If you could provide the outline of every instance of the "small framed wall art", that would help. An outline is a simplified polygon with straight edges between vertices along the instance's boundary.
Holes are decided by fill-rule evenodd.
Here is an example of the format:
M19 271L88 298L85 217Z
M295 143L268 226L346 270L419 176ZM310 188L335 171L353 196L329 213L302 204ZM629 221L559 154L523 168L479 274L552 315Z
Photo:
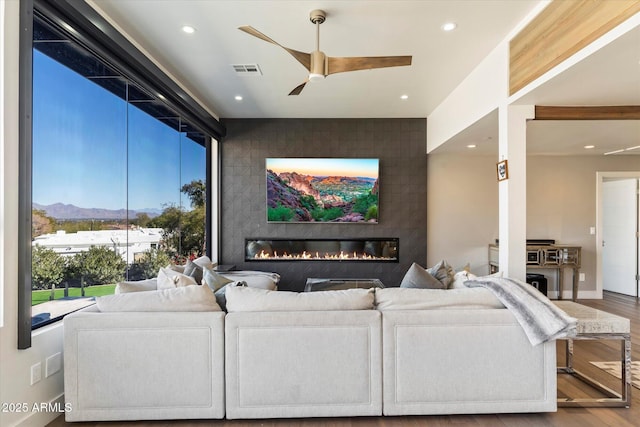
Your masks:
M497 163L497 180L500 181L507 180L508 178L508 164L507 160L503 160Z

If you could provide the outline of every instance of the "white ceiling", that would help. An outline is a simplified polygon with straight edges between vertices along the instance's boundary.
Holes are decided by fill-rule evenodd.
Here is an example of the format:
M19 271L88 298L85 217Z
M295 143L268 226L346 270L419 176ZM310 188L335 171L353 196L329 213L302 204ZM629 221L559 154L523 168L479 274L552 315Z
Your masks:
M521 20L538 4L539 0L393 0L389 1L339 0L299 1L289 0L90 0L91 4L131 37L211 111L222 118L391 118L426 117ZM600 50L519 101L541 105L640 105L640 26ZM286 95L306 78L307 71L284 50L237 30L240 25L250 25L284 46L306 52L315 50L315 29L309 20L309 11L320 8L327 12L327 21L320 26L320 49L330 56L368 56L413 55L412 66L335 74L320 82L307 84L300 97ZM640 144L640 124L628 121L617 127L609 122L538 122L530 128L528 149L553 154L585 154L582 146L595 138L600 151L607 144L626 147ZM469 142L478 144L480 150L497 150L497 116L490 115L437 150L462 150ZM264 75L249 77L238 76L230 65L258 63ZM449 34L439 28L449 21L457 22L458 28ZM182 25L195 26L196 32L190 35L181 32ZM235 95L242 95L243 101L235 101ZM402 93L410 97L406 100L399 99Z

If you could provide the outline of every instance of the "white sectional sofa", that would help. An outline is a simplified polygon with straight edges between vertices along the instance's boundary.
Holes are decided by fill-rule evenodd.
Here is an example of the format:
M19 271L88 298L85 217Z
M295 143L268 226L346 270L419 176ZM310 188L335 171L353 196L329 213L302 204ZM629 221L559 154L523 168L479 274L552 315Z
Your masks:
M555 340L533 347L514 317L487 289L426 290L389 288L374 290L357 289L299 294L241 287L227 289L227 312L177 313L99 313L93 307L65 317L65 395L74 410L66 414L67 421L198 418L264 418L526 412L556 411L556 377Z
M124 312L102 313L92 306L64 318L64 366L65 400L73 408L65 414L66 421L93 421L210 418L223 418L225 412L224 389L224 312Z

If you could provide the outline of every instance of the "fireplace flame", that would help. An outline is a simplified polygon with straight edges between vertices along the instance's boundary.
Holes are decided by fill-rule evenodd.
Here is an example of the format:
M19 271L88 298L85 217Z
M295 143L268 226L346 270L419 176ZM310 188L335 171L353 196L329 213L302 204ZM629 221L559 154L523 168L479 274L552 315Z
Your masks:
M352 254L342 251L338 254L333 254L325 253L321 255L317 252L314 254L303 251L302 253L292 254L285 252L280 255L274 251L273 255L263 250L254 256L254 260L350 260L354 261L363 260L393 260L396 258L386 257L377 257L369 254L353 252Z

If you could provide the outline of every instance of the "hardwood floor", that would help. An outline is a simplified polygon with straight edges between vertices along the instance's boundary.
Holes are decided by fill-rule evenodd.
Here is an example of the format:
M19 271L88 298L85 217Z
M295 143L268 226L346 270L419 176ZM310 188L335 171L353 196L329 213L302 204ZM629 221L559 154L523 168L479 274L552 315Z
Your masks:
M75 426L134 426L138 427L155 426L185 427L210 425L224 427L230 426L239 427L249 426L282 427L337 427L366 426L400 427L421 426L434 427L455 425L456 427L477 426L528 426L596 427L607 426L623 427L628 426L640 426L640 389L632 388L632 403L630 408L560 408L554 413L532 414L496 414L474 415L424 416L301 419L252 420L219 420L136 422L114 422L66 423L62 415L48 425L50 427ZM610 341L595 342L591 341L576 341L574 366L588 375L617 390L619 389L619 380L590 364L589 361L605 361L620 360L620 347L618 342ZM640 360L640 302L636 298L605 292L604 300L578 300L579 303L631 319L632 345L632 360ZM588 386L566 375L561 375L558 381L559 395L566 393L573 397L598 396L597 392L590 390ZM561 340L558 345L558 361L564 361L564 346Z

